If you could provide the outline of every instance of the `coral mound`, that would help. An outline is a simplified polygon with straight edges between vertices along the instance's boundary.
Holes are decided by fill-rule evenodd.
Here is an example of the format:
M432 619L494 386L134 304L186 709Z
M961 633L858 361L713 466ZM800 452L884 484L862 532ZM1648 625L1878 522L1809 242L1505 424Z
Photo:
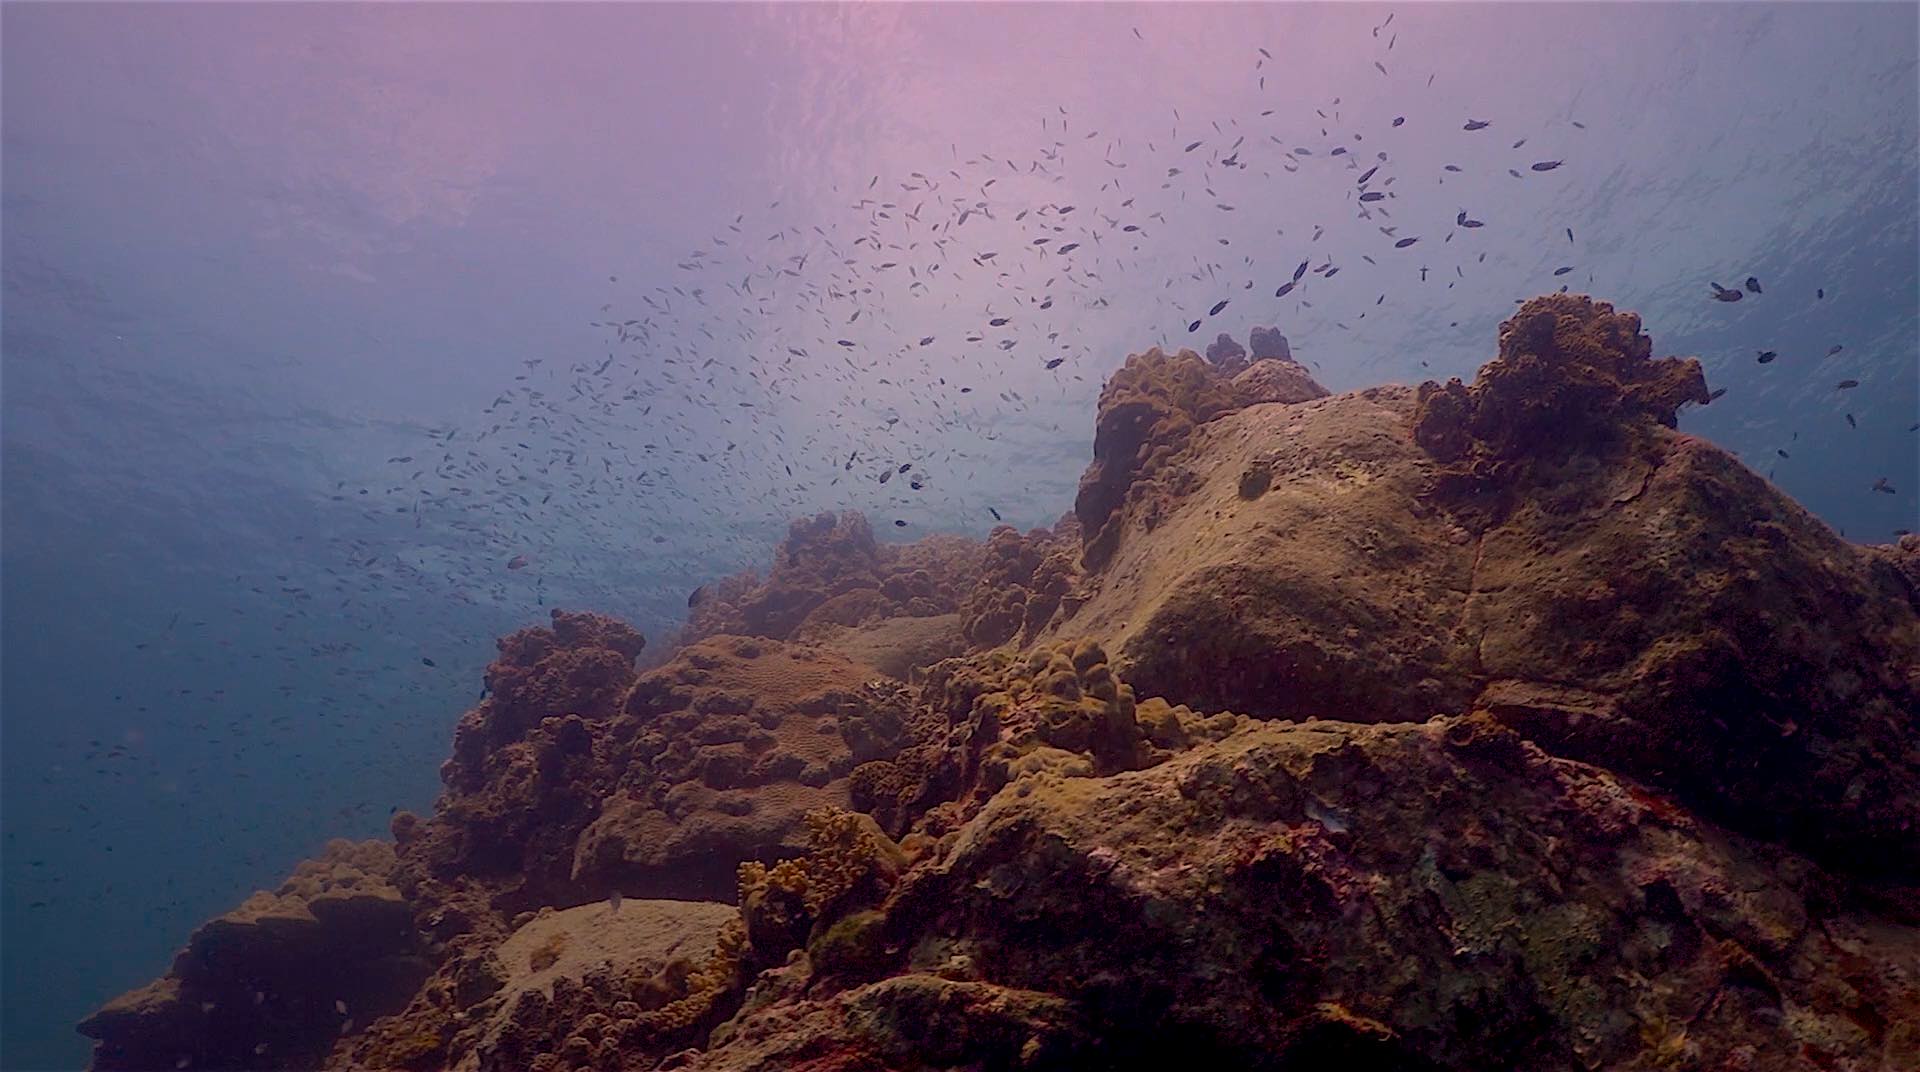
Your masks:
M1578 295L1554 294L1529 300L1499 328L1499 357L1481 368L1472 388L1452 379L1443 387L1430 381L1421 387L1414 422L1414 440L1439 462L1437 488L1446 500L1468 500L1510 489L1518 467L1536 457L1557 458L1617 445L1630 447L1645 423L1674 428L1681 405L1710 401L1698 360L1651 357L1651 343L1635 313L1616 313L1611 305ZM1498 522L1504 501L1485 505Z

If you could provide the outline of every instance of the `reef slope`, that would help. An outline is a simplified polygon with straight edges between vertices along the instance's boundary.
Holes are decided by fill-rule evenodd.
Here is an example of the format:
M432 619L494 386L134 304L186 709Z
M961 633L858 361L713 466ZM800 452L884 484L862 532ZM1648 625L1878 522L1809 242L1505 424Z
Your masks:
M697 590L682 641L652 670L635 669L645 641L620 622L569 612L501 641L487 699L461 720L433 815L395 817L393 845L336 846L282 888L197 931L171 973L89 1018L98 1068L906 1070L1227 1068L1860 1070L1920 1068L1920 540L1875 549L1850 545L1720 449L1674 430L1678 409L1710 399L1696 361L1655 357L1636 317L1579 296L1551 295L1519 308L1477 380L1326 395L1269 331L1247 352L1224 337L1207 354L1135 354L1102 393L1092 462L1071 515L1052 528L880 546L857 514L796 521L768 576L744 575Z

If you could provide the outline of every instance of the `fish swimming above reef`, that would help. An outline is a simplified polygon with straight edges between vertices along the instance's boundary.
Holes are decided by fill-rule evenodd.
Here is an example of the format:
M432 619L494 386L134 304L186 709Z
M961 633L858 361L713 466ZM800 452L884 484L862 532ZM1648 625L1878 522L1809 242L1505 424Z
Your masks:
M1710 283L1713 293L1713 298L1723 302L1736 302L1741 300L1743 296L1742 291L1723 288L1718 283Z

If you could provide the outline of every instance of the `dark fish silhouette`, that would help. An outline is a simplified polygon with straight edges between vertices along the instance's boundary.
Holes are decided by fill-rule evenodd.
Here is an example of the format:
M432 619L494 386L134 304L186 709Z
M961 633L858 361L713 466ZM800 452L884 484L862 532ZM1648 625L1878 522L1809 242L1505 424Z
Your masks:
M1463 130L1472 131L1483 129L1490 125L1489 121L1470 120L1463 126Z
M1364 203L1369 203L1378 201L1384 199L1385 194L1377 191L1363 192L1359 197L1359 200Z
M1564 266L1555 270L1552 274L1555 276L1562 276L1574 270L1571 266Z
M702 585L693 590L687 598L687 606L690 608L695 606L704 598L708 586Z
M1273 296L1277 298L1283 297L1292 291L1296 285L1293 281L1289 281L1278 288Z
M1468 218L1466 212L1463 210L1456 215L1456 224L1461 227L1466 228L1477 228L1483 226L1483 221L1473 220Z
M1745 286L1747 290L1755 294L1762 294L1762 288L1756 276L1748 276L1745 281Z
M430 668L436 667L436 663L430 658L426 657L421 657L421 663Z
M1816 290L1816 299L1820 300L1824 299L1824 288L1820 288Z
M1843 351L1843 346L1839 344L1834 344L1828 351L1826 356L1830 357L1838 354Z
M1296 282L1300 280L1309 268L1309 261L1303 260L1297 267L1293 273L1292 278Z
M1852 379L1845 379L1837 382L1836 389L1841 390L1848 390L1859 386L1859 381Z
M1057 368L1064 362L1065 358L1054 358L1047 361L1045 365L1046 369L1051 370Z
M1757 351L1757 360L1759 364L1765 364L1770 363L1778 357L1776 351L1767 350L1765 351Z
M902 528L907 527L908 521L897 519L893 522L896 527Z
M1211 316L1217 315L1227 307L1229 300L1221 300L1212 306L1208 315Z
M1531 170L1537 172L1545 172L1553 170L1562 165L1564 161L1558 160L1544 161L1537 162L1531 165Z
M1716 283L1709 283L1713 290L1713 297L1717 300L1724 302L1736 302L1742 299L1743 295L1740 290L1730 290L1721 287Z
M1391 125L1394 127L1398 127L1404 124L1405 119L1402 115L1401 117L1395 117L1392 121Z
M1417 237L1400 238L1394 245L1395 249L1406 248L1419 241Z
M1885 476L1876 479L1870 490L1889 494L1897 494L1896 488L1892 487Z
M528 558L523 553L512 557L506 564L507 570L518 570L523 568L528 565Z
M1191 322L1188 328L1189 334L1197 331L1201 325L1201 320L1196 320Z

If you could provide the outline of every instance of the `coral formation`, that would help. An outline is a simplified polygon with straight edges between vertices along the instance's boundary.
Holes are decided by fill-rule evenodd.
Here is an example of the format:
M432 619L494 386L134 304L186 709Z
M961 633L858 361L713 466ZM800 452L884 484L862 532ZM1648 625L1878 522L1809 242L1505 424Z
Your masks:
M387 843L334 840L317 859L303 861L277 890L256 892L237 908L197 928L165 977L116 999L81 1023L80 1031L98 1040L92 1066L99 1070L175 1068L302 1069L318 1066L338 1036L402 1006L432 968L409 921L408 906L390 880L396 859Z
M1095 432L1094 459L1081 480L1074 508L1083 538L1082 560L1085 570L1099 572L1112 557L1121 536L1124 506L1137 522L1151 529L1162 502L1181 495L1189 486L1186 472L1176 462L1196 428L1254 403L1304 401L1327 393L1289 361L1285 372L1256 372L1263 361L1234 375L1235 365L1212 365L1187 349L1170 356L1156 348L1130 357L1102 389ZM1295 390L1277 390L1284 383Z
M1421 387L1414 422L1414 440L1439 462L1435 492L1458 512L1477 514L1478 528L1502 520L1522 471L1575 454L1629 451L1650 441L1643 428L1650 423L1673 429L1681 405L1710 401L1698 360L1651 357L1651 341L1642 331L1639 317L1581 295L1555 294L1531 299L1499 327L1498 356L1481 369L1472 388L1455 379L1443 387L1430 381Z
M1072 591L1078 576L1076 520L1065 517L1052 531L1036 529L1022 536L1012 526L997 526L989 535L977 582L961 606L961 627L967 642L977 648L989 648L1012 641L1028 644L1047 625Z
M764 581L751 571L696 590L690 601L689 619L680 639L683 646L718 633L789 640L818 625L858 626L893 617L926 617L954 613L971 576L981 548L976 542L951 536L932 536L908 545L878 544L865 516L856 512L822 514L793 522Z
M393 845L335 843L280 888L197 930L169 974L90 1017L96 1067L329 1068L342 1072L972 1068L1859 1069L1920 1067L1920 538L1879 549L1849 545L1722 450L1673 430L1678 407L1706 397L1696 363L1655 359L1636 318L1575 295L1524 304L1473 386L1385 387L1328 397L1270 328L1198 355L1135 354L1103 390L1094 453L1072 515L1052 529L882 546L857 514L796 521L765 580L748 574L695 590L684 643L640 673L641 636L611 619L568 613L502 640L486 699L461 720L432 816L396 815Z

